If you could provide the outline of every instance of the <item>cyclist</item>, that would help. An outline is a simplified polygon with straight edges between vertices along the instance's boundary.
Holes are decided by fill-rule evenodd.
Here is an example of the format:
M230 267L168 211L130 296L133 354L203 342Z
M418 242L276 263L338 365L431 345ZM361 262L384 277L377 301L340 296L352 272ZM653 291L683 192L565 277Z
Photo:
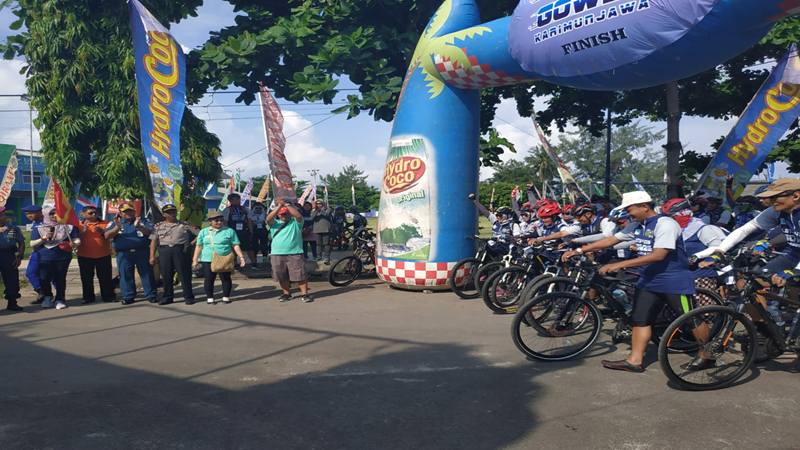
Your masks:
M600 267L600 274L606 274L632 268L640 268L640 276L636 291L631 321L633 329L630 354L627 359L616 361L602 361L603 366L609 369L639 373L644 372L643 359L645 351L652 334L652 325L662 305L666 303L679 312L689 311L689 296L695 293L693 277L689 268L680 226L675 220L654 211L652 198L646 191L624 193L621 208L625 209L635 221L623 230L614 235L563 254L565 260L577 254L592 252L612 247L624 241L635 241L636 249L635 258L624 260ZM689 370L705 368L708 360L690 362ZM702 326L695 331L700 335Z
M769 186L767 190L757 195L759 198L766 199L772 205L761 213L754 219L733 231L718 247L711 247L706 250L695 255L699 258L705 258L711 256L715 253L725 253L744 240L754 232L771 230L779 227L786 239L786 254L778 256L767 263L764 269L765 274L771 275L771 283L777 287L782 287L790 280L797 280L800 275L800 179L792 179L787 178L778 180ZM770 241L760 241L753 249L757 252L762 252L771 247ZM770 306L770 311L780 326L783 322L774 306Z
M507 207L501 207L494 213L490 212L487 208L478 201L474 193L468 197L475 205L479 213L488 219L492 227L492 236L496 238L501 237L505 238L513 236L519 236L521 233L519 225L513 222L513 211Z
M540 237L534 240L534 244L540 244L546 241L557 240L563 240L578 237L591 235L600 232L600 227L601 219L595 215L593 206L590 204L585 204L574 208L573 213L577 221L572 224L565 224L560 231L552 233L548 235Z
M534 245L539 244L545 241L559 238L561 236L550 239L544 239L550 236L560 233L564 229L565 225L560 216L562 211L558 203L554 201L550 201L538 208L537 215L539 222L537 229L537 234L540 236L534 240Z
M565 204L562 209L562 213L561 218L564 223L568 225L575 223L576 214L574 214L575 206L574 204Z
M725 231L718 226L705 224L702 220L694 218L689 201L683 198L674 198L665 202L661 207L661 212L675 220L682 227L682 235L688 255L692 255L700 252L710 247L718 247L726 237ZM704 288L714 290L718 288L717 274L715 270L700 268L694 271L694 280L696 288ZM702 301L708 299L698 299L697 305L703 306Z
M719 226L728 229L731 225L733 218L730 210L723 206L723 200L717 196L708 197L708 206L705 208L709 218L709 224Z

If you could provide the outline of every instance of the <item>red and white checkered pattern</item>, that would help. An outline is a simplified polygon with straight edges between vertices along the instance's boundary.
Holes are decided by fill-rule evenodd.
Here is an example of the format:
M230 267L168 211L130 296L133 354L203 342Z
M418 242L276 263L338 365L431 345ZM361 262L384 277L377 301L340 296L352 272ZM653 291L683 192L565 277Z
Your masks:
M379 278L388 283L412 287L442 287L447 286L448 277L457 263L438 263L407 261L377 258L377 271Z
M476 56L468 56L472 67L464 68L460 63L451 61L449 58L445 58L440 55L434 55L434 61L437 69L446 83L462 89L479 89L491 87L505 86L518 83L524 77L518 77L510 76L504 72L492 70L488 64L479 64ZM466 55L467 50L462 49Z

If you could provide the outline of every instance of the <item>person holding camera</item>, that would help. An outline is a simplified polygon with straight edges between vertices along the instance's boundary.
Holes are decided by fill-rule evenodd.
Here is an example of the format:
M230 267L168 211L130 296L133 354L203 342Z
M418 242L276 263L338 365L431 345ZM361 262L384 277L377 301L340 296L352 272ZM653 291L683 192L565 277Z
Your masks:
M72 258L72 248L80 245L78 231L71 225L59 223L55 208L45 208L43 224L32 229L30 246L39 252L39 277L41 284L40 289L43 296L42 308L51 308L55 305L56 310L67 308L65 297L67 272ZM54 284L56 289L55 298L52 289Z
M120 280L120 288L122 292L122 304L127 305L133 304L136 294L135 276L134 269L139 273L145 297L151 303L158 303L154 272L149 260L149 238L153 229L149 222L136 216L135 208L129 203L125 203L119 206L119 214L111 225L106 229L105 238L113 240L113 247L116 252L116 257Z
M283 292L279 298L281 302L291 301L291 282L297 283L301 293L302 302L309 303L314 301L309 294L309 290L305 267L302 232L303 222L303 217L298 208L287 199L280 199L276 202L277 208L271 211L267 217L267 222L270 228L270 235L272 240L271 253L271 262L273 274L273 279L277 280Z
M83 303L90 304L96 301L94 282L95 273L99 281L102 302L112 302L116 301L116 295L113 280L110 242L105 237L105 233L110 223L99 218L97 206L89 205L82 209L82 221L79 231L81 242L77 250L77 256L81 279Z

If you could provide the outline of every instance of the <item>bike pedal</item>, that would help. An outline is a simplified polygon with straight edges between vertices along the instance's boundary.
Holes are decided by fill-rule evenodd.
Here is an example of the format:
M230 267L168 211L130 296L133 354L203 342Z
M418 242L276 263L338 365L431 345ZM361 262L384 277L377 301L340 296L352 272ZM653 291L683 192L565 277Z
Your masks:
M506 313L513 314L518 312L520 308L516 307L506 307L505 310Z

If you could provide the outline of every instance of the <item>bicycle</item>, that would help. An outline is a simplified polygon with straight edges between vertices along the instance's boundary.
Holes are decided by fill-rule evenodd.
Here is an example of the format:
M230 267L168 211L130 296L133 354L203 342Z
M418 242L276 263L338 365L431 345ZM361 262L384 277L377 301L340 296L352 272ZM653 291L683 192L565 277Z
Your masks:
M347 286L354 282L359 276L366 272L375 272L376 267L375 242L376 235L369 229L362 229L354 240L354 254L339 260L332 266L328 274L328 280L331 285L338 287L342 287ZM366 271L365 266L369 268Z
M512 322L511 333L515 346L529 358L544 361L558 361L574 358L590 349L599 337L604 317L598 306L603 305L609 317L616 319L611 341L615 344L630 338L632 304L626 300L635 289L635 278L638 274L631 272L622 273L626 278L599 275L599 265L584 255L574 261L568 270L569 276L543 278L530 290L531 298L520 306ZM656 345L660 344L661 331L666 330L678 314L665 304L657 317L651 340ZM719 305L723 303L718 293L704 289L697 289L697 294L708 298L708 302ZM691 339L687 343L680 334L670 345L675 351L686 350L691 347Z
M473 299L479 297L481 291L476 288L474 273L484 265L498 260L503 253L507 252L508 248L502 241L495 239L483 239L478 236L466 238L475 240L477 245L475 256L463 259L456 263L448 278L448 284L452 291L461 298L466 299Z
M522 292L530 280L534 279L543 274L546 268L553 264L545 255L554 249L545 246L534 247L525 247L522 251L522 255L514 264L496 271L487 278L481 289L481 295L486 306L496 314L504 314L516 312L514 306L518 301Z
M763 337L766 359L773 359L788 351L795 351L800 358L800 301L772 292L764 292L765 273L761 270L752 270L753 266L764 261L761 257L752 255L748 249L742 249L721 272L726 274L727 305L702 307L685 314L674 321L666 330L658 353L661 368L670 381L682 389L696 391L719 389L730 386L747 373L756 361L759 348L759 337ZM780 327L757 299L757 294L764 294L767 299L776 300L786 307L795 309L789 328ZM670 344L676 335L686 335L688 330L693 330L705 326L709 331L695 340L693 348L681 353L673 351ZM701 356L708 363L700 369L690 367L688 363Z

